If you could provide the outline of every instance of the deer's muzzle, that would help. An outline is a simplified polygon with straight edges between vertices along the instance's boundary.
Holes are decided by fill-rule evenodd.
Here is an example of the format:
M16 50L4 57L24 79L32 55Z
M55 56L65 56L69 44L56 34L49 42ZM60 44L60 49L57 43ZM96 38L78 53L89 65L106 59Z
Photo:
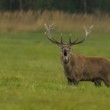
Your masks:
M67 56L63 58L63 61L66 65L69 61L69 58Z

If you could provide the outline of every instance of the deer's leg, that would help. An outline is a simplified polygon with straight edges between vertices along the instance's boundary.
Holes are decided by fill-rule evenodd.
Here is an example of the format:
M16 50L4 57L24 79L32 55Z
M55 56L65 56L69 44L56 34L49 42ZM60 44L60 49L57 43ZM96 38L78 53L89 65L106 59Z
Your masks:
M108 87L110 87L110 80L106 79L108 80L104 80L105 85Z
M79 81L77 81L74 79L72 79L68 78L68 85L78 85L79 83Z
M110 81L104 81L104 82L107 87L110 87Z
M110 87L110 76L108 74L107 76L103 78L104 84L108 87Z
M75 80L74 83L74 85L78 85L79 83L79 81Z
M95 86L100 87L101 85L101 80L97 80L97 79L93 81L95 85Z
M72 85L73 84L72 80L68 78L67 81L68 79L68 85Z

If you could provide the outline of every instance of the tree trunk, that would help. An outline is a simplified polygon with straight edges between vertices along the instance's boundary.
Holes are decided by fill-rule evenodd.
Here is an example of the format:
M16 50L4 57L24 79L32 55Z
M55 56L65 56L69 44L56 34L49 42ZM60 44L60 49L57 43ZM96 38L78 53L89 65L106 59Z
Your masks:
M84 14L86 15L87 13L87 0L83 0Z
M29 0L29 9L32 10L33 0Z
M19 9L20 11L24 9L21 8L23 8L22 4L22 0L19 0Z

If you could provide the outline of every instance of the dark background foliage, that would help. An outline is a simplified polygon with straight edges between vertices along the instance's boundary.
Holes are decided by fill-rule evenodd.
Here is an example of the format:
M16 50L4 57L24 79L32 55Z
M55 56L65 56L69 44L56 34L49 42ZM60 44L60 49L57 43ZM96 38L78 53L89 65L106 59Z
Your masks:
M110 0L0 0L0 10L3 11L8 11L6 10L13 11L23 10L25 11L30 10L30 9L35 11L38 10L42 10L42 11L46 9L47 10L56 10L68 12L73 13L91 13L100 12L109 13L110 11Z

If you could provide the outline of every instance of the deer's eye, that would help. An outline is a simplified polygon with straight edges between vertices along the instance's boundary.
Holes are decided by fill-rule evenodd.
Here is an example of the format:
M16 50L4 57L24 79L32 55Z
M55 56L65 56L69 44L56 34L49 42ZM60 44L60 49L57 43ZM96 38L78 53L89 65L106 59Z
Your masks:
M68 45L68 49L71 49L70 45L69 47Z
M62 46L61 49L62 50L64 50L66 48Z

